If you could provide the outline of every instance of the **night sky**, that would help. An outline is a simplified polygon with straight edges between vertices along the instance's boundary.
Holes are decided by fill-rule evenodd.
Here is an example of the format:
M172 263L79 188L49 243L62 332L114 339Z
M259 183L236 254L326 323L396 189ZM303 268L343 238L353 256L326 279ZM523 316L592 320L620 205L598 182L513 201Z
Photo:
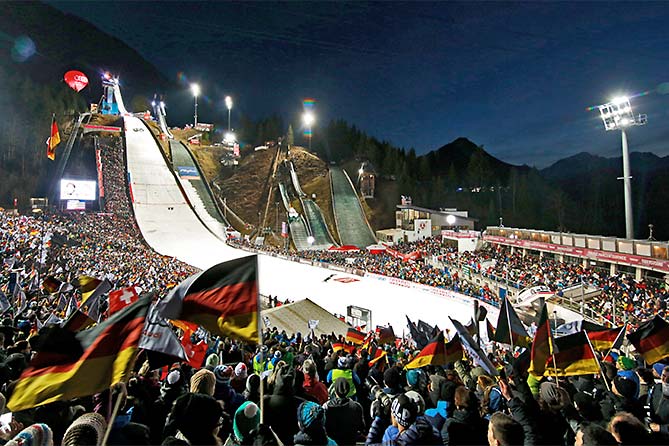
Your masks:
M126 42L172 80L200 82L206 100L219 105L220 116L201 116L200 121L225 120L224 95L229 94L234 97L233 122L239 112L258 118L278 111L288 119L300 114L302 98L315 98L319 124L340 117L379 139L425 154L463 135L506 162L544 167L559 159L584 151L606 156L620 156L620 132L605 132L598 113L586 109L622 94L649 93L632 100L634 111L648 115L648 125L629 131L630 150L669 155L669 27L669 9L665 2L643 3L505 3L497 2L475 3L294 3L236 2L214 3L49 2L62 10L77 15Z

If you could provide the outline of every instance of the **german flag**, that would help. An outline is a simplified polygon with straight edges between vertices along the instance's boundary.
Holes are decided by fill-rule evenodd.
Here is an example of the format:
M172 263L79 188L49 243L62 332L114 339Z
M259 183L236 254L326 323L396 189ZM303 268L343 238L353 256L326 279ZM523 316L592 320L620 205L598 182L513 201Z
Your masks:
M619 348L622 344L627 325L611 329L607 329L599 331L587 331L587 335L591 343L594 350L600 352L608 352L614 348Z
M82 296L82 304L84 304L93 293L98 286L102 283L102 280L92 277L83 275L78 277L78 287L80 292Z
M368 364L369 368L375 364L387 356L387 352L386 351L382 349L377 347L374 352L370 353L371 359Z
M47 157L51 160L55 160L55 149L57 145L61 142L60 136L57 124L55 118L55 114L53 114L52 117L50 136L47 140Z
M439 332L421 351L412 361L405 366L405 369L409 369L420 368L429 365L437 365L441 366L446 365L446 345L444 339L443 332Z
M346 336L346 341L358 345L362 344L365 339L365 335L359 331L353 328L348 328Z
M85 313L77 308L63 324L61 327L73 333L75 333L84 330L90 327L96 323L96 322Z
M371 347L374 340L374 333L370 332L365 338L362 345L361 346L361 350L365 349L369 349Z
M550 327L550 322L548 318L548 313L546 304L544 303L541 313L540 319L531 349L531 359L528 372L535 376L543 376L545 372L547 359L549 358L552 353L552 343Z
M445 344L445 363L453 363L459 360L462 360L464 356L464 350L458 334L456 333L452 340Z
M392 326L385 327L377 326L378 340L378 344L394 344L395 340L395 335Z
M127 381L131 372L138 343L142 335L145 320L151 300L150 294L120 311L101 324L89 330L75 334L57 326L50 327L44 335L36 355L22 374L17 383L7 406L13 413L49 403L91 395L108 388L117 383Z
M355 352L355 347L354 345L344 344L343 349L347 354L353 354L354 350Z
M156 304L162 317L169 319L186 321L198 324L215 335L225 336L251 343L258 343L259 299L257 288L257 256L253 255L221 263L190 277L171 290L168 296Z
M633 333L628 334L627 337L648 364L653 364L669 356L669 324L659 316L655 316L654 318L644 323Z
M334 352L344 351L344 343L336 342L338 343L332 343L331 345Z
M43 280L42 285L43 289L49 294L53 294L59 291L60 287L62 284L62 282L52 276L48 276Z
M571 376L600 373L599 365L594 352L589 342L585 332L578 332L573 334L554 339L554 353L547 361L544 376Z
M494 338L493 340L497 342L511 345L512 341L514 346L518 346L527 347L529 344L529 336L513 307L505 297L504 299L500 311ZM509 326L511 330L509 334Z

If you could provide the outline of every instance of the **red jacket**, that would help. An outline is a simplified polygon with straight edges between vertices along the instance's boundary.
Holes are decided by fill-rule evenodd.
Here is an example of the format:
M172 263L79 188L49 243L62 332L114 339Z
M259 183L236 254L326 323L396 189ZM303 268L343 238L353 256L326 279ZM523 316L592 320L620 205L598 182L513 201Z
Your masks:
M306 393L312 396L317 400L320 405L324 404L329 398L328 392L326 386L322 382L318 381L307 374L305 374L304 382L303 387Z

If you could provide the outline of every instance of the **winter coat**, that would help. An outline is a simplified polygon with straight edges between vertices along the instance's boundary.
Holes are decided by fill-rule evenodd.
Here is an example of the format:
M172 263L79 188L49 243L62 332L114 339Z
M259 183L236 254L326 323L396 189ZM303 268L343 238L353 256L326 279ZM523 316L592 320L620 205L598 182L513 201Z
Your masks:
M662 439L666 443L669 439L669 397L663 395L662 390L662 383L658 383L652 388L650 396L650 417L651 421L660 425L660 432Z
M365 445L374 445L382 443L385 431L390 424L390 420L382 418L378 416L373 419L370 427L365 441Z
M322 382L318 381L315 377L313 378L305 373L303 387L305 392L309 395L313 396L318 403L322 405L327 401L329 397L327 388Z
M291 372L287 374L279 374L276 378L273 394L264 396L264 422L270 426L285 445L292 445L294 436L298 432L297 411L300 404L306 400L294 396L293 381L295 380Z
M354 445L358 439L359 434L363 433L365 427L362 407L359 403L348 398L335 398L328 401L323 405L326 415L326 431L331 438L339 445Z
M485 422L475 410L463 409L456 409L453 414L453 417L446 419L441 429L441 437L444 445L448 446L459 445L481 445L487 443L487 426Z
M626 398L616 395L612 392L607 392L600 404L602 411L603 419L606 421L610 420L617 412L623 411L631 413L640 420L644 420L645 416L645 412L642 403L638 400L631 398Z
M424 416L419 416L414 423L398 435L394 443L400 446L427 445L436 445L441 444L441 439L437 430L433 428L433 427Z

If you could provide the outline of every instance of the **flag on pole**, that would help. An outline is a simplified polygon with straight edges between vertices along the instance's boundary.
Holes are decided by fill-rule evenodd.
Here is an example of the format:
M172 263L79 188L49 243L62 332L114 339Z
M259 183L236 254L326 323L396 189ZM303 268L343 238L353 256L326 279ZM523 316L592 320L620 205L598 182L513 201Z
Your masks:
M500 309L497 325L495 332L494 341L510 345L526 347L529 345L529 336L520 319L507 298L505 298ZM509 326L511 330L509 334Z
M627 337L648 364L653 364L669 356L669 324L659 316L656 316L652 319L647 321L640 325L636 331L627 335Z
M154 305L150 309L138 347L145 350L150 365L152 369L156 369L166 365L174 364L174 362L187 361L186 355L182 346L178 339L170 327L168 322L162 318L160 316Z
M456 333L452 340L446 343L445 348L445 355L446 363L453 363L464 358L464 352L463 347L458 334Z
M600 331L587 331L587 335L591 343L594 350L596 351L605 353L615 348L621 348L624 339L624 335L626 331L627 325L624 326Z
M97 322L91 318L85 313L79 309L75 309L71 315L62 323L62 328L72 332L78 332L90 327Z
M195 322L214 334L225 336L252 343L258 343L259 339L258 331L259 311L257 281L257 256L253 255L221 263L190 277L171 290L168 296L156 304L163 318Z
M580 332L554 339L554 354L547 360L545 369L544 376L571 376L600 373L599 365L594 352L589 342L585 332Z
M456 330L463 348L467 353L475 364L477 364L484 368L490 376L497 376L498 372L495 367L478 345L471 335L460 322L449 317Z
M18 380L7 406L13 413L57 401L67 400L90 395L100 392L119 382L125 382L129 378L150 302L150 297L144 297L139 301L123 310L96 327L76 334L56 326L49 327L43 337L40 349Z
M378 344L394 344L395 339L395 335L392 326L385 327L377 326L378 340Z
M425 333L418 329L417 325L413 322L405 315L410 334L411 337L416 344L418 348L422 349L428 344L429 340ZM419 319L419 323L421 322Z
M334 343L331 344L331 345L334 352L343 351L344 349L344 343L338 342Z
M361 332L352 328L348 328L346 336L346 341L357 345L362 344L365 338L365 335Z
M371 367L375 364L383 359L387 357L387 352L381 348L379 347L375 347L374 351L370 353L371 360L369 361L368 366Z
M546 368L546 363L552 352L552 343L550 327L550 322L548 316L547 306L544 302L542 309L540 318L531 349L531 357L530 366L528 372L535 376L543 376Z
M130 286L122 289L111 291L109 294L109 316L117 312L136 301L140 298L139 297L134 286Z
M405 369L409 369L420 368L429 365L441 366L446 365L446 346L444 339L443 332L440 332L433 338L430 341L420 352L414 359L405 366Z
M57 124L55 118L55 114L53 114L52 117L50 136L47 140L47 157L51 160L55 160L55 148L61 141Z

